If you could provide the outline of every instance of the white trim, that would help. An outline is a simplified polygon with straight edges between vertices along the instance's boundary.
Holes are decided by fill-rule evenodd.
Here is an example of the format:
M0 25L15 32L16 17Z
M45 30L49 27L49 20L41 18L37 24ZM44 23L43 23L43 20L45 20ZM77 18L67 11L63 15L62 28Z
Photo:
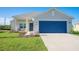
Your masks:
M70 21L67 19L39 19L39 21Z
M67 32L68 34L69 32L69 22L66 22L67 26L66 24L67 28L66 26Z

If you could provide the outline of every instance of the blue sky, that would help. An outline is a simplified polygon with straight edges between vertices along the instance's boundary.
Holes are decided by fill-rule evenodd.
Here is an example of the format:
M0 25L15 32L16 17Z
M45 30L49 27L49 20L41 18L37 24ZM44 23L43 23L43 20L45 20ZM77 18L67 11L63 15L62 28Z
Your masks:
M10 24L10 20L12 20L11 16L12 16L25 13L36 12L42 12L46 11L51 7L0 7L0 24L4 24L4 17L8 18L5 20L7 20L6 23L9 24ZM74 23L75 23L79 21L79 7L58 7L57 9L61 11L61 12L65 12L64 13L69 15L73 17L74 17L73 22Z

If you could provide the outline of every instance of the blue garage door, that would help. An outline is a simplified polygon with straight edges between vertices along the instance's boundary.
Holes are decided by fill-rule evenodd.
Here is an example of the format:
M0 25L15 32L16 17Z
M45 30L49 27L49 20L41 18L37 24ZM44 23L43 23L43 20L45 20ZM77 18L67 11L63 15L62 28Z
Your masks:
M67 26L66 21L39 21L39 32L42 33L66 33L67 31Z

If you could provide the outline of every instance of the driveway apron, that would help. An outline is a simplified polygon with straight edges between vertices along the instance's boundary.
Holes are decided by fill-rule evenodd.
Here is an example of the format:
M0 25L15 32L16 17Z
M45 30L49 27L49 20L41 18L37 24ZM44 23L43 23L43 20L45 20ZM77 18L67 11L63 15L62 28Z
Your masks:
M74 35L72 34L58 33L44 33L40 34L41 37L44 42L45 45L48 49L48 51L79 51L79 36Z

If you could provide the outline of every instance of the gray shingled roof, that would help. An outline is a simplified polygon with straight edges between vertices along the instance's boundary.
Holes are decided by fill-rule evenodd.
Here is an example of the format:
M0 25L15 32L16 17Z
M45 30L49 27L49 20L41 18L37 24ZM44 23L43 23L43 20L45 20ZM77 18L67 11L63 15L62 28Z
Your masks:
M58 17L59 18L63 18L61 17L73 19L73 17L66 14L60 11L55 8L51 8L53 9L50 9L46 12L33 12L28 14L24 14L13 16L14 17L18 19L24 19L28 18L26 19L33 17L37 17L42 18L40 17L49 18L54 18L54 19ZM48 16L52 14L52 11L54 11L56 15L54 17L50 16Z
M42 12L31 12L33 13L26 14L22 14L14 16L13 17L20 19L24 19L32 17L35 17L41 13Z

